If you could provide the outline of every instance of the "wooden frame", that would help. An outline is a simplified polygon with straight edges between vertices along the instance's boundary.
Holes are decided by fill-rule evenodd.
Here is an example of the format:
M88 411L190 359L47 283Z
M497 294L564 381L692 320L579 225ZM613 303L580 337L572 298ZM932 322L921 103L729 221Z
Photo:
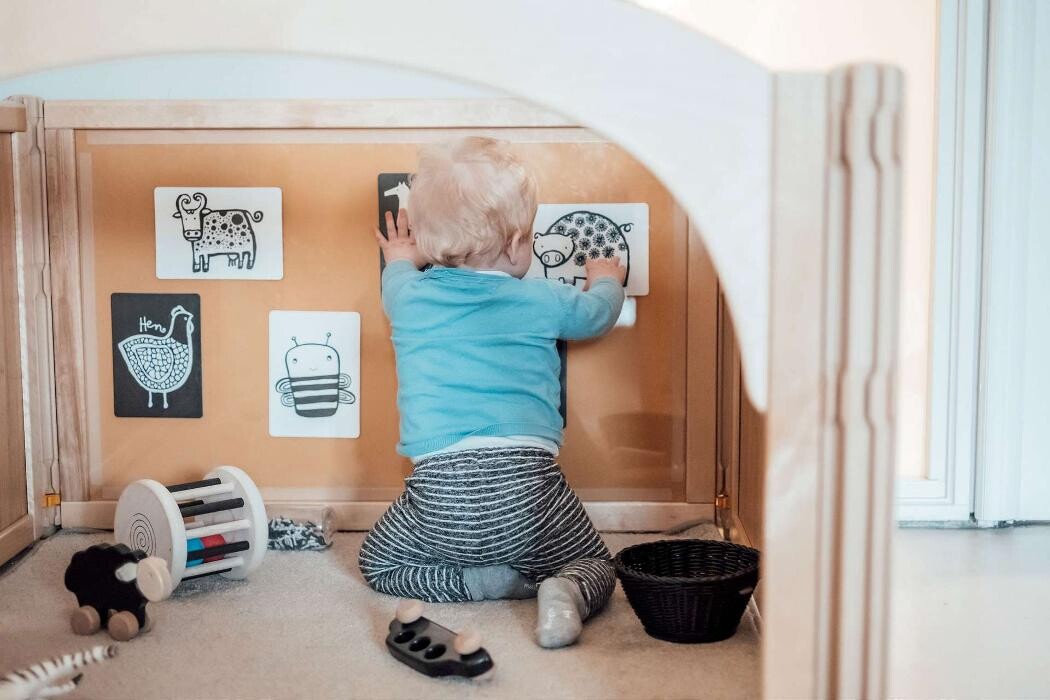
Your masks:
M561 5L557 24L524 0L507 0L499 13L478 12L478 3L318 4L304 16L316 20L316 31L289 34L281 21L247 22L251 7L243 0L207 8L214 21L228 29L220 35L193 31L199 11L141 15L138 33L122 32L123 7L64 7L60 13L46 3L30 4L23 21L69 39L42 55L31 32L14 33L5 70L24 74L47 66L161 52L276 49L388 61L388 38L374 28L397 24L402 34L398 62L494 86L548 105L558 105L642 157L675 193L705 234L736 316L748 389L759 407L768 408L764 635L766 696L879 696L884 673L885 527L889 526L888 495L893 457L885 449L893 428L886 420L884 372L892 366L892 307L885 302L895 262L883 253L896 242L893 149L884 141L897 104L893 94L878 94L895 79L887 70L868 66L828 76L777 76L710 40L630 3L577 2ZM633 52L580 53L572 33L596 15L602 16L604 37L612 45L643 42L658 48L667 71L641 69ZM545 51L537 58L531 47L507 45L502 27L508 23L524 35L546 35ZM869 384L877 390L865 404L857 390ZM847 250L873 250L879 257L847 256ZM674 94L676 110L653 109ZM843 131L849 136L847 153L841 149ZM621 90L606 89L614 78ZM469 36L455 30L473 26Z
M142 101L49 101L44 126L48 129L321 129L346 128L352 129L455 128L509 128L579 127L575 122L522 101L509 99L419 100L403 99L373 100L338 100Z
M900 138L902 79L897 69L866 65L837 70L829 76L781 75L776 80L777 115L775 125L770 393L767 420L765 528L764 693L766 697L880 697L884 696L888 576L894 458L892 389L896 351L897 256L900 226Z
M420 100L321 102L314 114L309 101L263 102L260 110L254 101L222 102L48 102L45 124L50 205L48 211L52 261L57 392L66 399L59 406L59 469L63 486L62 519L67 526L109 526L117 494L102 492L91 497L92 429L87 408L95 394L85 367L90 363L88 332L92 323L85 317L82 249L87 233L84 207L86 182L79 182L75 140L77 131L86 131L89 142L180 142L192 139L190 128L211 130L221 124L223 140L243 134L254 143L282 140L287 132L309 143L311 132L298 130L305 124L322 127L324 138L352 142L391 138L430 138L428 131L473 126L472 131L547 141L602 141L606 140L561 118L517 101L501 100ZM713 414L713 395L702 390L714 380L686 367L689 333L712 332L713 319L692 319L684 306L671 314L682 325L683 348L674 356L682 375L693 378L675 391L673 440L686 461L671 464L672 478L681 481L682 500L661 501L659 495L620 489L579 489L597 526L606 530L664 530L684 522L712 518L712 475L704 470L711 465L714 445L705 443L702 425L686 427L679 414L708 402L706 414ZM263 489L263 497L276 508L324 504L334 506L337 528L366 529L397 494L374 489ZM688 242L687 218L679 213L681 249L675 256L688 280L698 275L689 293L714 292L717 283L702 245ZM250 132L233 130L248 125L254 127Z
M20 104L0 102L0 564L31 543L33 536L33 515L30 509L30 486L27 482L23 411L23 398L19 290L17 251L18 247L15 224L17 213L12 132L26 129L25 110Z
M34 97L11 98L23 106L26 117L26 130L13 135L16 206L15 232L18 242L18 267L21 292L20 311L25 332L22 338L23 378L25 401L26 458L30 477L30 510L33 515L35 538L52 530L58 522L59 508L45 500L47 494L58 493L57 421L54 381L49 247L47 237L47 214L44 151L43 103Z
M14 101L0 101L0 133L8 133L25 131L27 127L26 110L24 106Z

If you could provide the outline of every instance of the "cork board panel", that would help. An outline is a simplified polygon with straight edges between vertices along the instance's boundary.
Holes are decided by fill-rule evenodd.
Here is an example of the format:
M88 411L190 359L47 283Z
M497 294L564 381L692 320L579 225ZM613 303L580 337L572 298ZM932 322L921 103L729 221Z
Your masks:
M332 138L290 130L261 136L258 142L240 132L186 132L168 142L158 136L92 139L89 132L76 133L80 201L86 338L90 403L91 498L114 498L130 480L147 477L169 483L193 479L215 464L234 464L249 470L267 497L384 500L399 490L411 464L395 453L398 426L394 356L379 298L379 263L372 231L377 214L376 173L414 170L418 144ZM617 329L600 341L570 344L568 367L568 427L561 462L570 481L585 496L596 500L681 500L684 487L685 218L662 183L622 149L601 141L542 143L532 136L513 145L538 175L541 202L648 202L651 211L651 295L638 299L636 326ZM158 280L154 274L153 187L189 185L213 187L281 187L284 211L284 279L271 281L213 280ZM361 437L357 439L276 438L268 436L267 320L270 309L352 311L361 313ZM199 293L204 336L203 418L172 420L113 417L109 300L113 292Z

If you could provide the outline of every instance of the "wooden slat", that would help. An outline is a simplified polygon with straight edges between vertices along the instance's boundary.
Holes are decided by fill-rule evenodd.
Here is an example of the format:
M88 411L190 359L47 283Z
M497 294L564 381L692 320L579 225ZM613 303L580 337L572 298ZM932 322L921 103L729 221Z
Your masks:
M835 72L831 82L840 82L847 101L842 120L841 156L847 172L842 253L837 260L829 258L829 273L843 281L843 302L838 323L829 318L829 336L840 339L841 370L825 376L838 384L833 412L836 429L834 468L841 475L835 498L838 525L835 558L837 573L834 611L836 683L831 692L843 697L882 697L885 677L886 595L892 482L894 474L892 402L896 349L896 274L899 231L898 130L901 84L898 70L866 64Z
M34 542L33 527L30 516L26 515L0 531L0 564L4 563Z
M584 502L585 509L597 529L606 532L664 532L688 523L710 521L713 517L713 506L709 504L634 502ZM288 512L331 508L334 514L335 528L346 531L367 531L391 504L387 501L334 502L316 501L267 501L266 503L267 512L273 514ZM115 500L97 500L93 501L62 502L62 526L104 529L112 529L116 505Z
M737 468L738 472L732 494L735 502L736 515L748 534L749 539L754 547L761 549L763 544L763 533L766 456L765 447L765 414L757 410L750 401L746 393L741 393L739 412L739 448Z
M44 126L48 129L164 129L301 128L403 128L556 127L577 126L573 122L553 113L514 99L437 99L433 100L215 100L204 101L182 100L112 101L47 101Z
M735 513L739 511L740 412L743 387L740 352L733 322L724 296L719 292L716 320L717 345L715 366L716 376L716 386L715 399L717 404L716 419L716 468L720 482L715 485L716 490L720 488L730 496L730 509Z
M900 231L900 165L901 74L894 68L861 64L837 70L826 81L804 76L778 76L772 294L770 389L766 439L767 469L765 509L764 692L767 697L885 697L888 573L894 468L892 400L896 351L898 246Z
M22 340L26 350L27 362L23 370L24 392L27 398L27 410L25 414L27 459L32 481L30 509L35 537L42 536L55 525L58 509L44 507L42 494L54 489L53 476L57 476L57 442L55 422L54 375L46 210L46 189L43 148L42 101L35 97L21 96L16 98L25 108L27 123L26 131L13 134L14 166L13 172L16 201L15 230L21 250L22 300L24 307L25 336Z
M63 499L74 501L88 500L89 461L87 437L87 410L82 311L80 234L78 219L74 132L70 130L48 131L45 146L48 196L48 229L50 245L57 412L59 469Z
M20 132L25 131L27 127L26 112L25 107L20 103L8 100L0 101L0 133Z
M902 197L901 192L901 160L903 128L903 75L895 68L883 67L878 73L878 107L873 118L870 151L879 174L876 241L877 251L875 288L876 310L874 320L876 342L873 366L867 387L866 418L873 426L873 447L869 489L871 506L869 567L868 616L869 627L865 634L869 644L865 695L872 697L884 696L888 664L888 636L891 537L893 529L894 481L898 472L895 457L895 385L897 380L899 265L900 257Z
M28 514L21 372L21 353L16 243L14 222L15 212L15 194L13 182L13 154L10 134L0 133L0 529L6 528Z
M763 696L769 698L827 698L827 641L822 635L830 602L827 584L832 571L820 568L830 530L822 518L822 505L831 497L820 490L826 470L821 462L824 377L822 373L824 282L821 274L824 258L828 115L825 75L782 75L775 78L776 118L774 125L774 191L771 254L770 376L766 437L764 550L762 560L763 590Z
M688 239L687 319L686 418L686 500L695 503L712 503L715 495L717 462L716 440L718 415L717 394L718 311L719 297L717 274L699 233L690 224Z

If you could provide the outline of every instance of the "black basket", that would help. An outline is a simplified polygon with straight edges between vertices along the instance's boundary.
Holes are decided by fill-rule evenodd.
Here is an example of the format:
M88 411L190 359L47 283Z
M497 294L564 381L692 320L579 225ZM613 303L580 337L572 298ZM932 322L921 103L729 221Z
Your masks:
M682 643L714 642L728 638L734 634L759 578L759 551L745 546L713 540L682 539L657 541L631 546L620 551L614 559L614 565L629 602L649 635L667 641Z

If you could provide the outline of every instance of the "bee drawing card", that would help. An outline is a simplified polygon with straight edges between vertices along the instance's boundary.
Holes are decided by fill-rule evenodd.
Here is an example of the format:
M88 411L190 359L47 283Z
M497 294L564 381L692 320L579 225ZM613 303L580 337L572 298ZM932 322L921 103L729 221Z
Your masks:
M360 433L360 315L356 312L272 310L269 315L269 435L279 437L358 438Z
M199 418L203 416L202 395L201 342L202 329L199 294L161 294L113 293L111 299L114 415L122 417Z
M282 190L275 187L186 187L156 187L154 191L156 258L156 276L161 279L248 279L275 280L283 278L283 237Z
M586 278L586 264L589 260L618 258L627 269L625 291L628 296L643 296L649 294L649 209L646 203L581 203L577 204L540 204L533 225L533 258L527 276L552 279L582 287Z

